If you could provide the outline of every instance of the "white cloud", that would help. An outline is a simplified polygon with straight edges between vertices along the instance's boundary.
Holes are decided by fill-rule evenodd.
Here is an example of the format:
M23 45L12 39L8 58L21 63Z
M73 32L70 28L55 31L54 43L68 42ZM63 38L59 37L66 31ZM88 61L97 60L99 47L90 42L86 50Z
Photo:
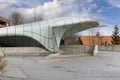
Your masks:
M5 8L9 6L5 4L4 4L0 4L0 9L4 9Z
M68 10L70 9L66 6L61 5L61 2L60 2L56 0L52 1L53 2L49 1L45 3L42 5L40 5L35 8L26 8L28 9L24 8L19 8L19 11L23 12L24 15L27 16L29 15L29 19L30 17L33 18L34 16L34 11L36 14L36 16L42 15L44 18L45 19L53 18L62 16L63 14L67 12L67 10Z
M90 3L94 1L95 0L87 0L88 3Z
M31 0L33 1L27 0L8 0L8 3L7 0L1 0L0 3L0 12L5 12L6 14L7 15L2 14L0 15L5 17L9 15L10 15L11 12L11 11L18 10L22 12L23 14L28 15L30 16L28 17L33 17L34 12L34 8L33 7L36 6L35 9L36 13L44 16L45 18L46 19L51 18L58 17L65 13L69 8L72 3L74 3L75 0L60 0L60 1L58 0L48 1L43 4L40 4L40 0ZM35 5L32 7L28 7L28 8L19 6L21 5L24 3L27 7L27 5L30 5L28 6ZM63 3L66 4L67 2L67 5L63 5ZM16 6L18 6L20 7L16 8ZM36 4L39 3L39 5ZM8 12L9 10L10 12Z
M97 6L95 2L94 4L94 0L57 0L42 2L46 0L0 0L0 13L4 13L0 15L1 16L8 18L12 11L18 11L24 16L25 20L25 22L29 22L33 21L34 15L34 10L35 12L39 17L39 15L43 17L45 18L43 19L56 18L54 17L69 16L76 16L93 19L98 20L98 19L102 19L105 18L101 16L101 12L105 9L103 8L102 7L98 9L98 4ZM111 28L107 27L108 28L99 29L101 30L101 33L105 34L103 35L107 35L111 34ZM82 34L87 35L85 30L84 32L83 30ZM19 5L23 5L23 4L29 7L23 7ZM93 12L93 10L95 10L96 8L96 11ZM108 0L111 1L115 1L113 0ZM20 7L15 7L18 6Z
M116 7L120 8L120 0L107 0L109 4L115 7Z
M34 16L34 10L35 12L38 16L41 15L46 19L58 17L65 16L78 16L88 18L97 19L101 18L101 17L100 13L97 13L102 11L97 11L93 13L93 12L91 11L95 9L99 7L94 3L94 0L59 0L47 1L42 4L41 3L45 0L30 0L32 1L28 0L0 0L0 12L4 12L6 14L1 14L1 16L6 17L8 17L11 13L11 12L15 10L17 11L17 10L23 14L27 22L33 21L32 19ZM29 7L23 7L19 5L22 5L23 4L27 6L31 6ZM18 7L15 6L20 6ZM27 16L29 17L26 17Z
M66 7L61 5L58 1L54 0L53 2L48 2L44 4L37 7L36 9L39 15L40 14L41 14L45 16L45 18L51 18L58 17L64 13L67 9Z
M104 36L108 36L112 35L113 27L109 27L111 26L107 27L103 27L94 29L95 30L89 29L78 33L75 35L82 36L91 36L89 35L95 36L93 35L97 32L99 32L101 36L104 35Z
M44 1L42 0L0 0L0 3L5 3L14 4L20 6L21 5L25 5L31 7L37 6L38 5Z

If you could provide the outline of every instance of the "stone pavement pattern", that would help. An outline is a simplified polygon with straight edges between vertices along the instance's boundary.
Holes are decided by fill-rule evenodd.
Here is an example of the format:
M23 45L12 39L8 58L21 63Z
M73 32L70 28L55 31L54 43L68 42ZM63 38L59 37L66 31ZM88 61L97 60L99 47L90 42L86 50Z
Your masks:
M11 65L18 66L19 68L27 77L26 79L18 79L12 78L2 77L2 80L120 80L120 52L100 52L99 55L93 56L84 56L80 57L60 58L55 58L46 60L42 59L39 57L7 57L8 61L8 64Z

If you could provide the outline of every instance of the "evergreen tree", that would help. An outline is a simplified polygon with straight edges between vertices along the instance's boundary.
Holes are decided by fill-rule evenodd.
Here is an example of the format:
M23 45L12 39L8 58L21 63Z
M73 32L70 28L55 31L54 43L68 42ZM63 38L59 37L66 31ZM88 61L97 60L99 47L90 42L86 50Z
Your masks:
M120 40L119 27L116 25L115 24L114 30L112 36L112 44L120 44Z

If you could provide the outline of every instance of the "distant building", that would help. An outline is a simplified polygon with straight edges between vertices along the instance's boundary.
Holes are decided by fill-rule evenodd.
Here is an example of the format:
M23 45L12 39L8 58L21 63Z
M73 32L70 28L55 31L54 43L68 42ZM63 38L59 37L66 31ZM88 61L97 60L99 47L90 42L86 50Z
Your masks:
M80 39L79 37L74 36L70 36L68 37L67 37L61 40L61 45L80 45L81 44Z
M61 40L61 45L93 45L97 44L98 45L109 45L110 44L111 45L112 44L111 40L112 42L112 37L110 36L80 36L79 38L71 36L67 37Z
M100 45L108 45L113 43L110 41L112 41L112 37L110 36L102 36L96 37L98 36L80 36L81 44L82 45L91 45L95 44Z
M2 17L0 17L0 28L10 26L10 21Z

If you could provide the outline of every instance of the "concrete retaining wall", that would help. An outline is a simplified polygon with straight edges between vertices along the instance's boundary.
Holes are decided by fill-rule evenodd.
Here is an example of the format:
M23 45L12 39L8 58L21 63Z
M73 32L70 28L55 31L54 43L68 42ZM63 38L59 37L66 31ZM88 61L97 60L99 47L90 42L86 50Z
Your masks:
M120 51L120 45L99 45L99 51Z
M63 51L64 51L65 54L74 54L87 53L92 53L94 49L94 45L63 45L59 48Z
M0 50L5 54L3 55L10 56L14 56L12 55L17 56L21 55L24 56L40 56L38 55L43 56L44 56L49 54L50 53L41 48L37 47L4 47L0 48Z
M45 56L51 54L49 52L39 47L4 47L0 48L0 50L7 56L13 56L11 55L17 56L21 55L22 56ZM95 46L93 45L62 45L61 44L60 49L62 52L59 53L70 54L82 54L83 53L88 54L92 54ZM98 47L99 51L120 51L120 45L99 45Z
M72 54L70 53L74 54L87 53L91 53L92 54L95 46L93 45L63 45L62 47L61 45L61 50L64 51L65 54ZM99 45L98 47L98 51L120 51L120 45Z

